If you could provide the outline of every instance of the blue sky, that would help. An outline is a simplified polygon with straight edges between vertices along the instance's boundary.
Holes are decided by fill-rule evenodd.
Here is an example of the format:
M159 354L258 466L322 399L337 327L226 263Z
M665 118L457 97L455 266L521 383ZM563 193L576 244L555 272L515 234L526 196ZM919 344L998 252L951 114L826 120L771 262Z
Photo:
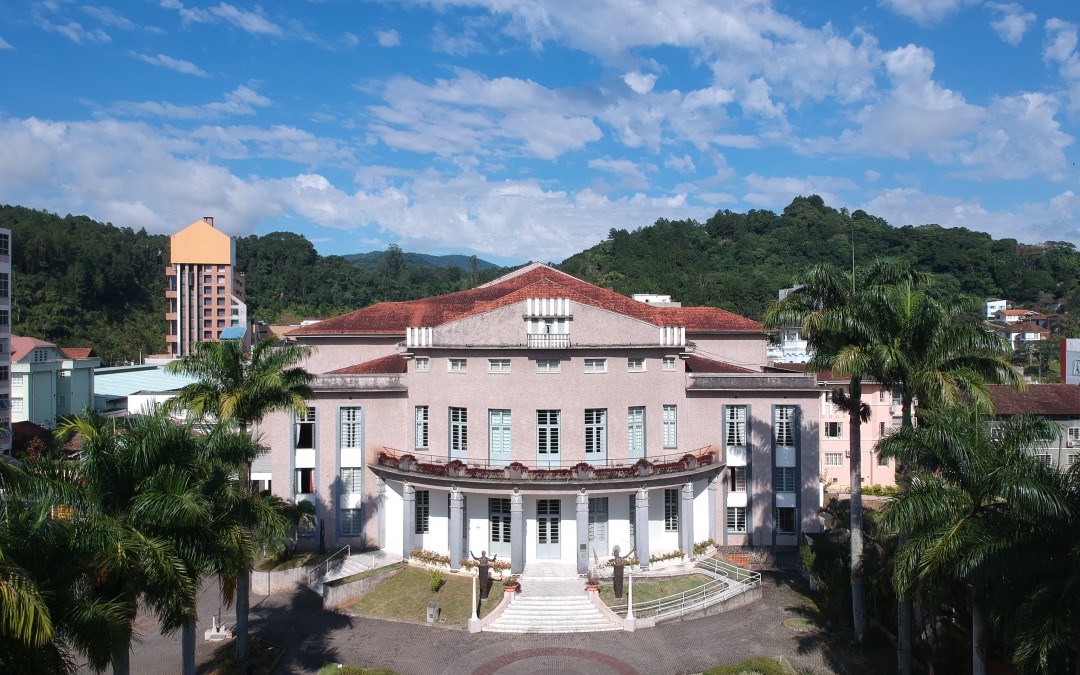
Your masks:
M610 228L635 229L662 218L704 220L717 210L782 209L795 195L820 194L832 207L864 210L897 225L933 223L982 231L1031 243L1058 239L1080 244L1080 50L1080 5L1074 0L987 2L976 0L776 0L294 0L261 4L167 0L106 3L8 0L0 11L0 201L78 215L169 234L207 214L233 236L287 230L305 234L324 255L382 249L394 242L411 251L471 253L496 262L557 261L604 239Z

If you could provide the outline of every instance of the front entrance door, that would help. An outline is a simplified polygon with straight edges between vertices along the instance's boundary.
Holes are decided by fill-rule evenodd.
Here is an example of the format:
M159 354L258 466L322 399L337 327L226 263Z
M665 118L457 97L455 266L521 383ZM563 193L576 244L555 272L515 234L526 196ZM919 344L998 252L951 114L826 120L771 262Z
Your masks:
M488 552L490 554L501 556L508 560L511 555L511 514L510 499L500 498L489 498L489 519L490 541Z
M608 497L589 498L589 517L588 534L590 550L590 559L595 559L595 556L605 557L609 556L608 541Z
M537 559L557 559L561 558L560 535L560 526L561 504L559 499L538 499L537 504Z

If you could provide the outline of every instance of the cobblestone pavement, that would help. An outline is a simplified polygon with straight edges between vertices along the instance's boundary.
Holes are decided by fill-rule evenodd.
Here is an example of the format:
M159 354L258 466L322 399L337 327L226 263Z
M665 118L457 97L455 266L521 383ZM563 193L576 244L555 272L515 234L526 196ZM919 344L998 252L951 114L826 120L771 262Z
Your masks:
M796 666L810 666L818 675L846 674L818 632L797 632L783 625L785 620L800 615L800 583L793 575L767 573L763 575L763 599L723 614L685 622L672 622L634 632L544 635L474 634L441 627L359 618L322 610L319 598L305 588L288 594L252 598L252 629L255 634L287 650L275 673L314 673L323 663L335 662L393 669L403 675L521 675L527 673L580 673L584 675L697 673L715 665L733 663L755 656L785 656ZM144 638L132 657L132 672L142 675L171 674L179 672L179 636L161 637L152 620L140 620ZM202 664L219 644L203 642L201 634L218 608L216 583L209 586L201 595L198 658ZM232 613L226 609L224 616L232 625Z

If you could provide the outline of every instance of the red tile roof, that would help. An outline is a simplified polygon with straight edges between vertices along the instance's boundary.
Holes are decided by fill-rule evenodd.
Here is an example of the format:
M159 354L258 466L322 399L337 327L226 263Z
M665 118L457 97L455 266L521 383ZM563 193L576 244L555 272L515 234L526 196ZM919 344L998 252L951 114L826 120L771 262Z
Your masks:
M995 332L1002 333L1026 333L1030 332L1048 336L1052 333L1050 330L1032 323L1023 323L1013 324L999 329Z
M412 301L379 303L353 312L292 330L289 336L348 334L403 334L408 327L435 327L467 317L487 312L532 298L568 298L574 302L600 308L651 323L657 326L682 326L689 332L759 332L763 329L760 323L717 308L701 307L658 307L639 302L610 290L590 284L540 263L534 263L474 289Z
M69 347L67 348L60 348L60 350L68 359L84 359L97 357L92 347Z
M405 373L407 370L407 363L404 357L397 354L393 354L332 371L328 374L374 374Z
M724 373L728 374L737 373L754 373L759 371L753 370L725 362L706 358L692 353L686 360L686 368L688 372L705 373Z
M998 415L1010 415L1026 413L1041 415L1080 415L1080 386L1064 384L1031 384L1021 393L1003 385L989 385L995 406L995 410Z
M56 347L53 343L47 342L36 338L12 335L10 344L11 350L11 362L18 362L28 354L36 347Z

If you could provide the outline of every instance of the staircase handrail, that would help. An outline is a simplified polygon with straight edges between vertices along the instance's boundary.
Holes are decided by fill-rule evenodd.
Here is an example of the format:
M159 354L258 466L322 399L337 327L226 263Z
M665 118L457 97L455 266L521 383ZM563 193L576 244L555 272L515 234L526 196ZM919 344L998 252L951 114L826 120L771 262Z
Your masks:
M351 554L351 545L346 545L334 553L325 560L314 567L308 573L308 584L310 585L319 577L329 574L331 562L340 554L344 551L346 553L345 557L348 558ZM320 572L321 568L325 565L325 571Z
M738 595L752 587L760 585L760 573L714 558L696 560L694 565L712 578L709 582L683 592L648 601L634 603L633 614L639 618L653 617L662 618L674 615L682 615L698 609L702 609L734 596ZM627 604L613 605L609 608L617 614L626 614Z

